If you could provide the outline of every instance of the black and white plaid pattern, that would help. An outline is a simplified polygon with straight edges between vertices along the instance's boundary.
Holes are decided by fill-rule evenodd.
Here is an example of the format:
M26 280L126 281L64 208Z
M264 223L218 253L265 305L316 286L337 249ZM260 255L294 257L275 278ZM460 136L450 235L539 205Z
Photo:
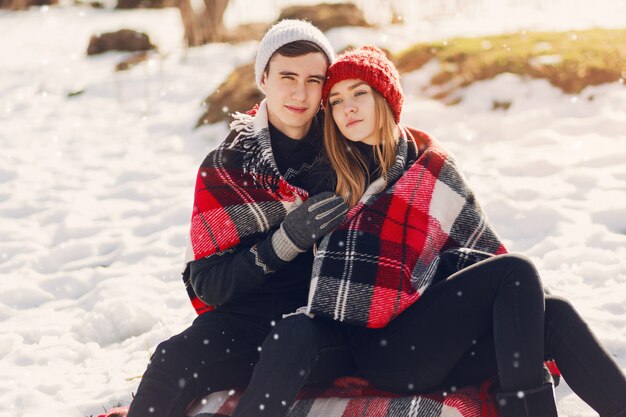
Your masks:
M486 257L506 252L453 159L437 142L425 133L410 129L403 129L404 134L400 139L395 163L390 171L386 188L378 193L385 185L382 179L373 182L359 204L350 211L345 222L321 241L315 258L307 312L351 324L375 328L385 326L418 299L426 288L435 280L441 279Z

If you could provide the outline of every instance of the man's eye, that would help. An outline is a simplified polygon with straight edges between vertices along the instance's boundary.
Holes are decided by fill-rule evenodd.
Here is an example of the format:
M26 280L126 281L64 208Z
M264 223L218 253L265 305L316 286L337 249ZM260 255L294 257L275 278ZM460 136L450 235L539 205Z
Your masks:
M286 75L281 77L283 78L281 79L288 79L292 80L295 78L292 76Z
M308 81L314 83L319 84L322 82L318 79L309 79Z

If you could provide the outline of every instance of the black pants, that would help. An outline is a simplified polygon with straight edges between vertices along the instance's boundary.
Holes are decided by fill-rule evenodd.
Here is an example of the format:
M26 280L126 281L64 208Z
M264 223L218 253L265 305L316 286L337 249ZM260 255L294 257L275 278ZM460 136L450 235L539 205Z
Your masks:
M144 374L129 410L128 417L183 417L185 411L192 402L212 392L246 386L251 376L253 368L257 361L260 347L271 330L273 325L281 316L258 316L232 313L217 310L197 317L191 326L181 333L159 344Z
M284 416L293 403L298 392L305 384L332 380L337 377L358 371L381 389L406 394L424 393L439 389L453 390L462 386L479 383L498 374L502 391L514 391L537 387L543 383L542 366L544 359L554 358L567 382L576 393L602 416L611 416L626 409L626 381L619 367L602 347L573 307L561 297L545 296L537 271L527 259L512 254L489 259L464 270L429 288L421 299L383 329L364 329L317 318L312 320L302 315L288 317L279 323L264 343L260 361L233 417Z

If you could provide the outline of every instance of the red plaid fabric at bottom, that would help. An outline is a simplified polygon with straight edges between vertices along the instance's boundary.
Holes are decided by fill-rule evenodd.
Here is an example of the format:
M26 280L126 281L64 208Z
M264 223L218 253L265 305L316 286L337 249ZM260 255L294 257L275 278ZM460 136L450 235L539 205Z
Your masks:
M344 377L336 380L331 384L323 384L305 387L299 394L298 399L289 413L287 417L500 417L495 404L491 389L497 378L486 381L479 386L465 387L454 392L447 393L439 392L429 394L412 396L403 396L375 389L366 379L354 377ZM192 405L187 412L187 417L230 417L240 398L242 390L232 390L212 393ZM546 361L544 369L544 378L557 386L562 376L554 361ZM97 417L126 417L128 407L117 407Z
M412 396L401 396L376 389L365 379L354 377L338 378L333 384L310 386L303 389L299 395L297 400L287 417L499 417L489 389L494 381L487 381L479 387L466 387L451 393L436 393ZM187 417L224 417L231 416L241 396L241 390L214 392L191 406L187 413ZM119 407L97 417L125 417L129 407Z
M426 417L499 417L489 391L492 381L488 381L479 387L466 387L450 393L439 392L425 395L401 396L376 389L364 379L355 377L344 377L336 380L333 384L310 386L303 389L299 395L297 401L289 412L288 417ZM188 417L216 417L231 416L241 394L238 390L215 392L207 396L190 408L187 413Z

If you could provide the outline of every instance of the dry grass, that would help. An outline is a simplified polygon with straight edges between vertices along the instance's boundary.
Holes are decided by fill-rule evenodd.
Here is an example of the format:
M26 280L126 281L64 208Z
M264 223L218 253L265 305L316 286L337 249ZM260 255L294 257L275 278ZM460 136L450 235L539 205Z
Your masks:
M587 86L617 81L626 78L626 29L618 30L596 30L558 32L540 32L522 33L474 38L458 38L430 44L418 44L396 55L394 59L401 73L416 70L432 59L438 59L443 69L431 79L431 84L442 86L437 98L444 98L457 89L471 84L476 81L491 79L499 74L507 72L529 77L546 79L553 85L568 93L577 93Z
M220 121L230 119L230 113L237 111L244 112L250 109L257 103L263 99L263 95L259 92L256 86L254 74L254 64L246 64L236 69L220 87L215 92L205 99L203 103L207 108L206 112L197 120L196 127L206 124L211 124Z

